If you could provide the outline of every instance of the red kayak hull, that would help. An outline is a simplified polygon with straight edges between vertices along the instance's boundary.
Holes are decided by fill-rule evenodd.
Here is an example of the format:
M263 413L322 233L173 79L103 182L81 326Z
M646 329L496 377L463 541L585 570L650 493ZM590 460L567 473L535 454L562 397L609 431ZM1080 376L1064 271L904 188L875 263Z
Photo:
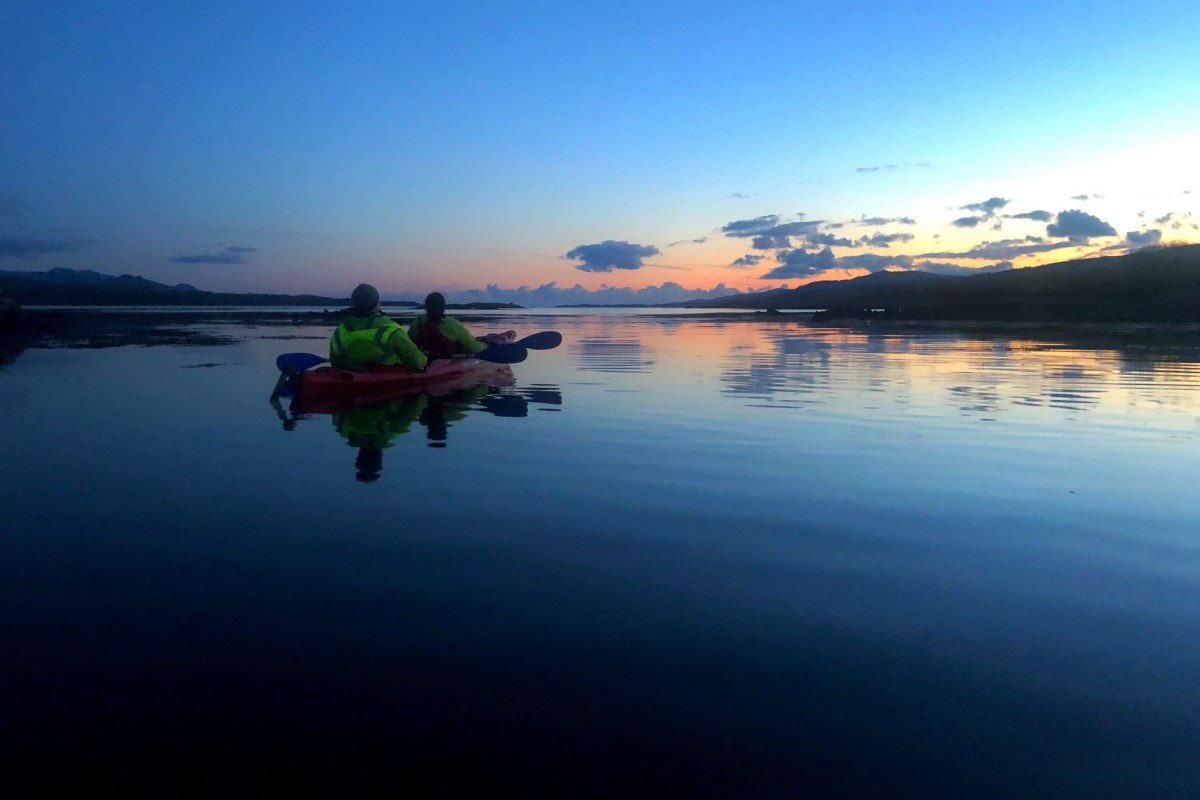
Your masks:
M294 375L289 381L295 397L305 401L348 400L384 394L393 394L406 389L421 389L431 385L456 379L484 366L495 366L473 358L438 359L431 362L424 371L417 371L401 366L376 366L367 371L356 371L329 366L312 369Z

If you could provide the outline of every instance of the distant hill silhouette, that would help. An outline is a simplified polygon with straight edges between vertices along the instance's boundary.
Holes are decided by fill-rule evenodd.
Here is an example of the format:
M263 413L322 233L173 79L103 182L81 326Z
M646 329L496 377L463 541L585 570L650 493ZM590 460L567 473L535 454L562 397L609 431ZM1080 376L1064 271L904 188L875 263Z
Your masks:
M959 277L919 272L883 272L843 281L820 281L797 288L688 303L689 307L808 309L824 310L817 318L875 316L900 320L1073 322L1200 322L1200 245L1179 245L1144 249L1127 255L1076 260L1043 266Z
M22 305L147 305L216 306L235 305L258 306L320 306L340 308L349 306L349 297L336 298L305 294L299 295L207 292L186 284L171 286L132 275L112 276L90 270L54 269L41 272L0 271L0 291Z

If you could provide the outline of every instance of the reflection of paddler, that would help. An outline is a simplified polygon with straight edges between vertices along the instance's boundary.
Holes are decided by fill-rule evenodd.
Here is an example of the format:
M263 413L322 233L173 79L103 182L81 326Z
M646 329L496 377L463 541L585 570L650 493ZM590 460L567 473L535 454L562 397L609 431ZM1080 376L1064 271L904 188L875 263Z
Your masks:
M445 447L450 423L460 421L467 416L469 405L480 400L488 394L489 388L485 383L468 389L461 389L451 393L429 396L427 404L420 414L419 420L426 428L430 447Z
M395 440L409 430L413 422L420 417L429 400L426 394L420 393L407 396L383 405L371 407L356 407L331 415L334 427L350 446L360 449L356 460L357 480L364 482L373 482L379 478L382 467L382 451L393 444Z

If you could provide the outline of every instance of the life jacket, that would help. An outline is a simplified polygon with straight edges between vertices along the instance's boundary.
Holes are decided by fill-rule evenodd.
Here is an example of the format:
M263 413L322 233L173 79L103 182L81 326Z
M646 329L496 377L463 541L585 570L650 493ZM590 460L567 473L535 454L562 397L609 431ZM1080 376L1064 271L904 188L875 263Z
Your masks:
M443 358L453 356L461 350L458 342L446 336L440 329L439 325L428 320L428 318L423 316L418 320L417 335L414 340L416 344L424 350L431 357L439 357Z
M399 363L399 357L390 344L391 337L397 331L403 331L401 326L383 314L375 314L370 317L352 317L343 321L335 330L330 340L330 362L338 366L392 365Z

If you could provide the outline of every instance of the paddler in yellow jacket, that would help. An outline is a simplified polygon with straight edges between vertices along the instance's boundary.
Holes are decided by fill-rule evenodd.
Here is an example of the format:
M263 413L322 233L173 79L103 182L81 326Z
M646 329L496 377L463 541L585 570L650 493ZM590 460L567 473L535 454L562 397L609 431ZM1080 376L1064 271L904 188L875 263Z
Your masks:
M379 293L373 286L363 283L356 287L351 296L353 315L340 323L330 339L330 362L337 367L366 367L372 365L401 365L418 370L424 369L428 359L414 343L399 324L382 314L379 305Z
M426 313L418 317L408 330L408 337L431 357L442 358L460 354L478 353L494 344L504 343L507 335L491 334L478 338L471 334L463 324L453 317L445 316L446 301L442 293L434 292L425 297L424 305Z

